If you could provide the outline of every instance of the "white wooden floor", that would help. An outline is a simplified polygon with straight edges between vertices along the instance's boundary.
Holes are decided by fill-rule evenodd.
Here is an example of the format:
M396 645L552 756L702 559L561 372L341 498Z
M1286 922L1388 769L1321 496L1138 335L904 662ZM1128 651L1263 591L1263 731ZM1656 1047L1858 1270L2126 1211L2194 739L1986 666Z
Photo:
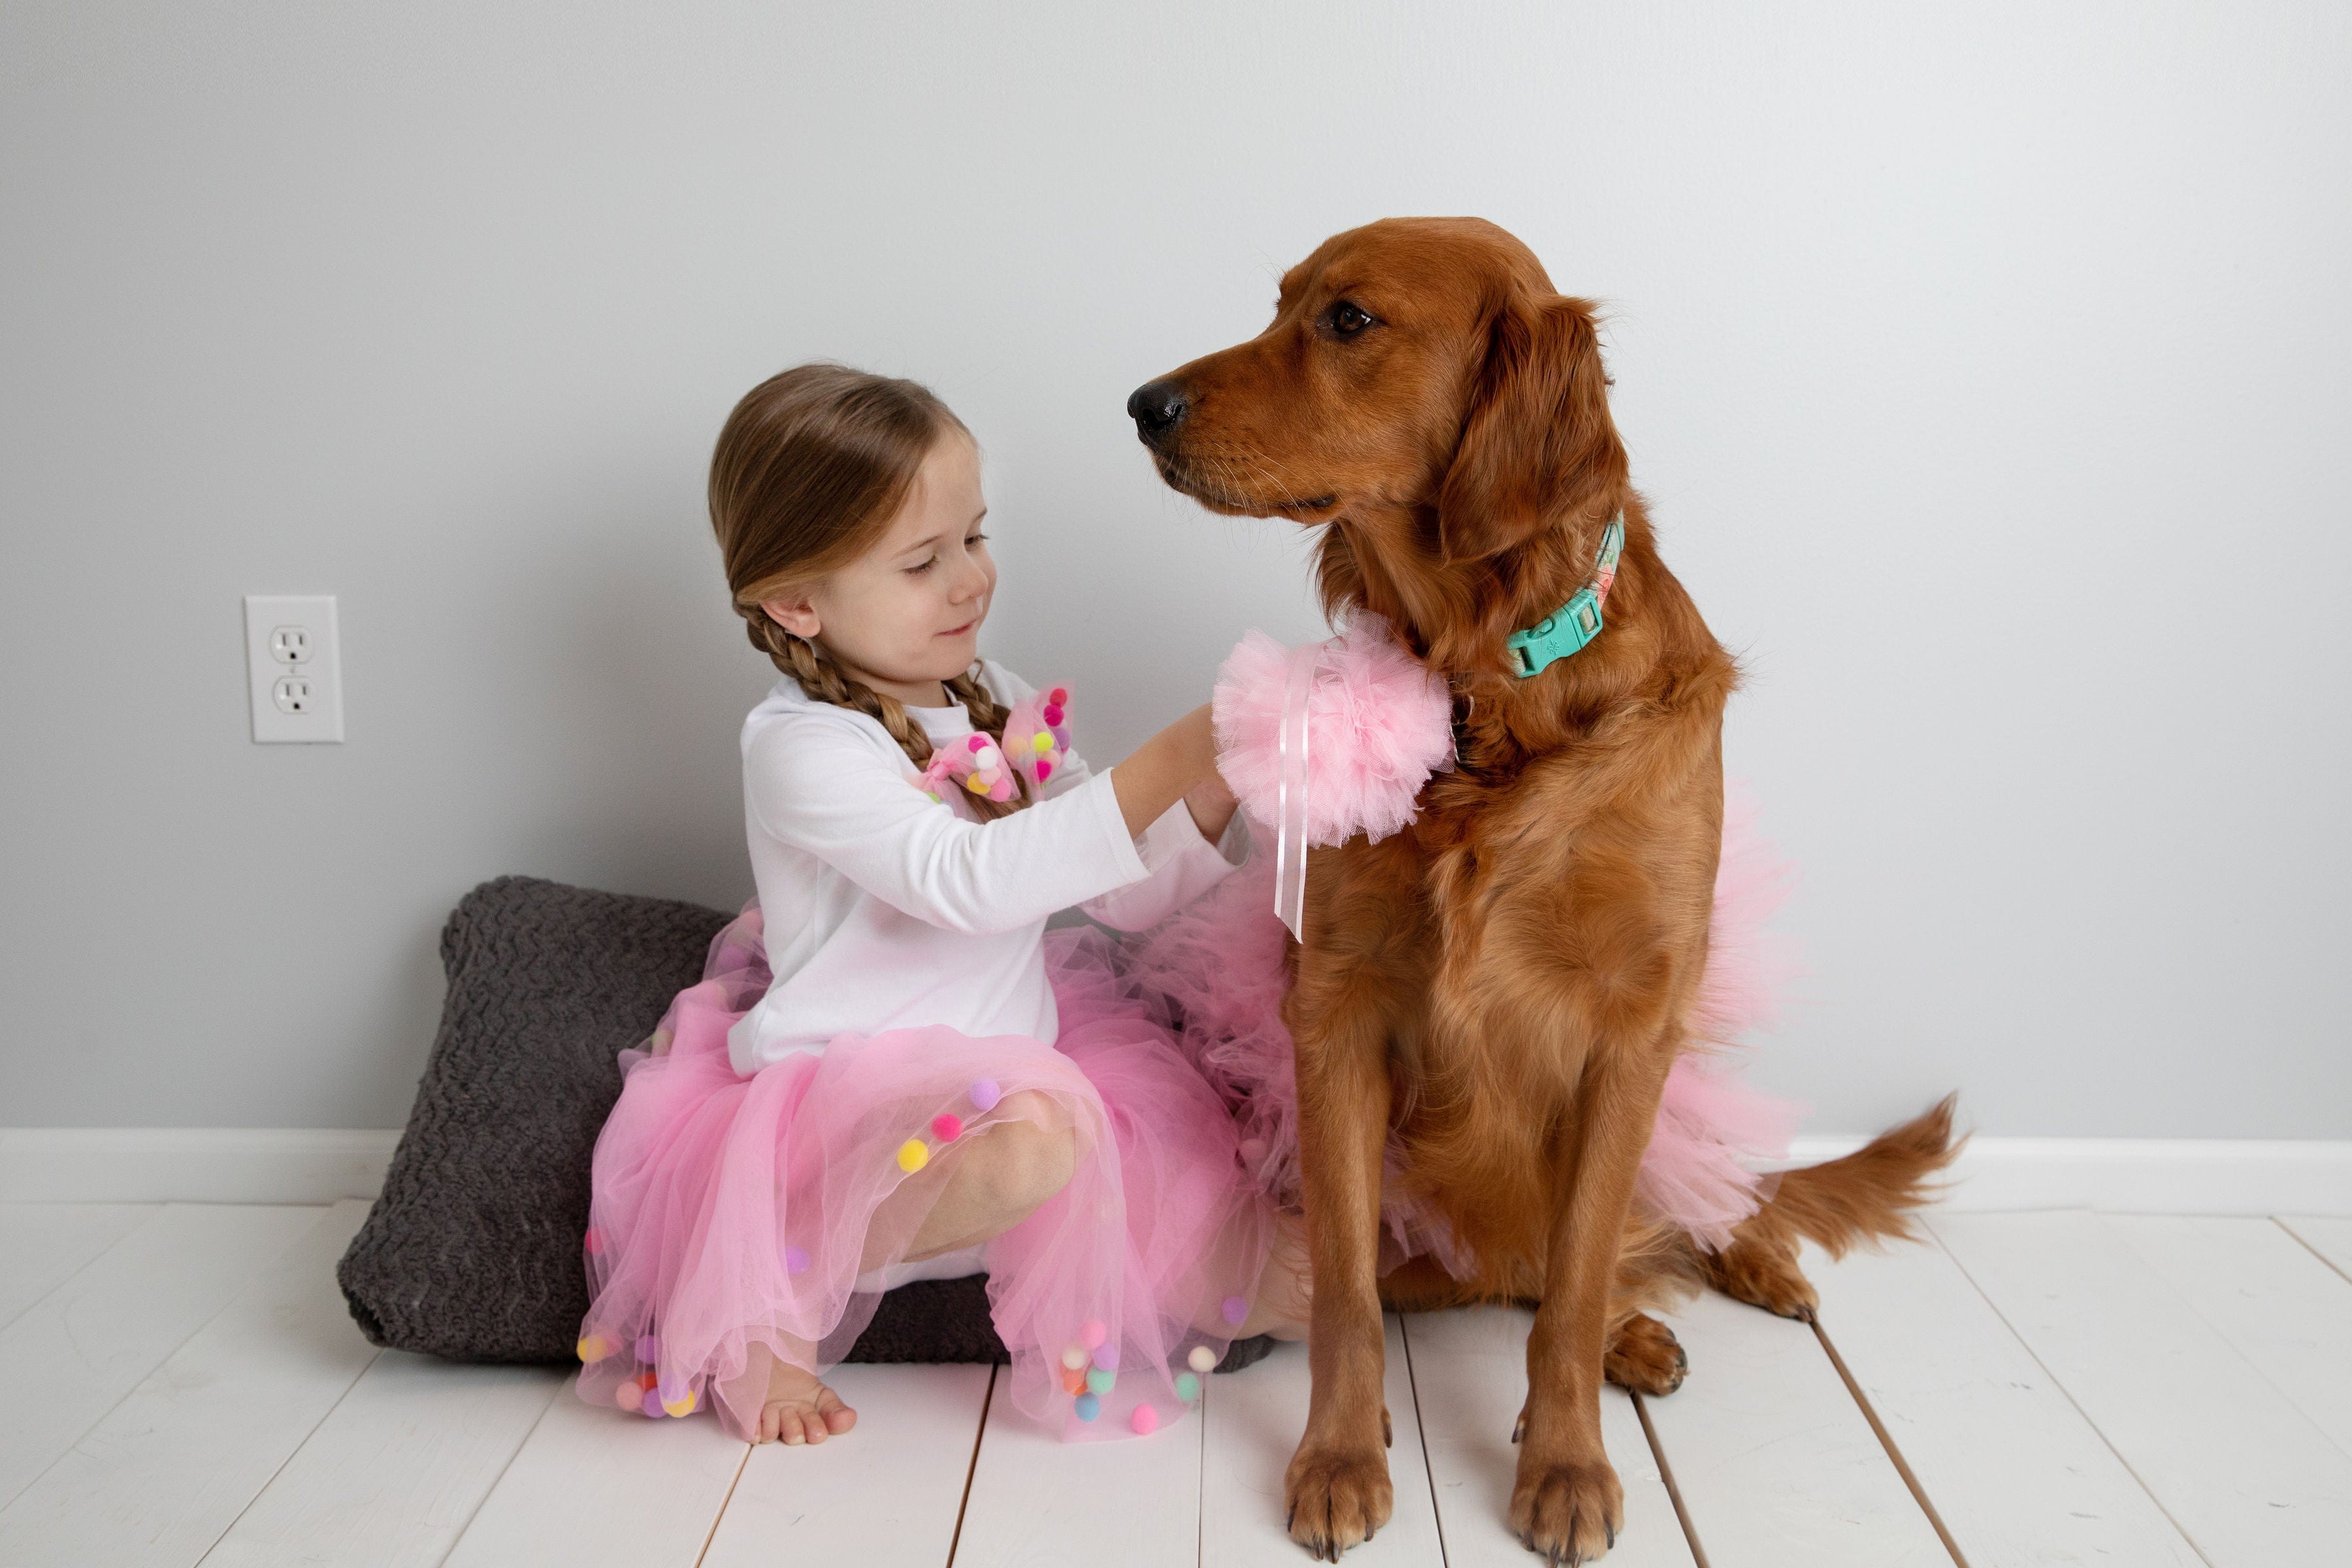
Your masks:
M1304 1563L1279 1530L1280 1476L1307 1405L1304 1352L1290 1346L1244 1373L1211 1379L1202 1415L1141 1440L1065 1447L1025 1426L984 1367L844 1367L837 1384L862 1414L856 1432L814 1450L729 1441L708 1416L656 1423L582 1404L557 1370L459 1366L366 1346L347 1315L331 1273L366 1206L0 1205L0 1565L143 1564L737 1565L776 1562L1144 1568ZM2268 1568L2352 1563L2352 1219L2171 1219L2061 1213L1937 1215L1932 1244L1811 1266L1824 1300L1820 1331L1709 1297L1676 1322L1693 1365L1685 1388L1665 1400L1607 1396L1607 1440L1627 1490L1628 1525L1609 1562L1629 1568L1812 1568L2090 1563ZM1350 1564L1519 1565L1532 1560L1504 1531L1527 1318L1503 1310L1392 1320L1388 1367L1397 1517Z

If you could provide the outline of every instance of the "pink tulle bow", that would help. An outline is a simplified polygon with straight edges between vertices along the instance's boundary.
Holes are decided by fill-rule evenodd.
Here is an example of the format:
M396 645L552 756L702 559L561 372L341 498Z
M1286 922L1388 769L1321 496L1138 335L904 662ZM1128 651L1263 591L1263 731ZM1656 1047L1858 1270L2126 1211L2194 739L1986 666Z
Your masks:
M1296 939L1300 933L1306 847L1337 845L1361 832L1376 843L1415 819L1418 793L1432 773L1453 765L1452 699L1446 685L1397 640L1384 616L1360 609L1339 635L1322 643L1286 647L1255 629L1242 639L1221 668L1212 697L1221 772L1251 817L1276 829L1276 911Z
M1028 781L1032 797L1064 765L1071 747L1067 716L1069 695L1066 686L1057 685L1015 702L1003 726L1002 743L980 731L938 749L916 780L918 786L942 801L952 798L951 791L959 790L1003 803L1015 797L1015 774Z

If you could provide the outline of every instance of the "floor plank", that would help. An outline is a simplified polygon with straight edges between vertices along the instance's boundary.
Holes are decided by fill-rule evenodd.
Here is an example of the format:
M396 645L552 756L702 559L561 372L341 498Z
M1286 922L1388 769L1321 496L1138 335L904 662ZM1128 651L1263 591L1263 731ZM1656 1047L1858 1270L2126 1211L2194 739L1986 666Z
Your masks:
M0 1507L12 1502L187 1338L221 1310L248 1279L317 1223L321 1211L311 1207L174 1205L163 1207L0 1331L0 1387L8 1390L9 1419L0 1423Z
M1517 1451L1508 1439L1527 1391L1525 1343L1533 1315L1518 1308L1493 1307L1406 1317L1403 1324L1448 1568L1517 1568L1537 1561L1509 1531L1507 1522ZM1691 1568L1692 1556L1633 1404L1622 1390L1609 1388L1602 1394L1603 1441L1625 1492L1625 1524L1606 1561L1613 1568Z
M2352 1279L2352 1216L2287 1216L2277 1221L2348 1279Z
M2165 1280L2347 1455L2352 1457L2352 1284L2274 1222L2261 1218L2117 1216L2107 1219Z
M1690 1357L1688 1379L1677 1394L1647 1402L1647 1409L1710 1568L1949 1568L1950 1557L1809 1327L1708 1292L1672 1321Z
M1305 1345L1280 1344L1266 1359L1240 1372L1211 1377L1204 1411L1201 1562L1223 1568L1295 1568L1302 1554L1285 1529L1283 1478L1307 1416L1310 1382ZM1387 1321L1384 1394L1394 1439L1388 1456L1394 1500L1391 1520L1368 1543L1346 1554L1349 1564L1435 1566L1442 1562L1437 1521L1401 1321L1391 1314Z
M333 1278L334 1266L370 1207L355 1199L318 1216L309 1232L254 1278L225 1309L180 1347L0 1514L0 1564L88 1561L183 1568L198 1561L345 1394L376 1354L355 1326Z
M2095 1563L2199 1568L2200 1559L2174 1525L1943 1248L1932 1241L1832 1259L1809 1247L1803 1266L1821 1294L1821 1323L1973 1568L2048 1568Z
M2110 1221L2084 1211L2034 1214L1937 1215L1929 1224L1973 1280L2214 1568L2282 1568L2341 1563L2352 1525L2352 1462L2184 1300Z
M990 1390L990 1368L982 1365L844 1365L827 1379L858 1414L858 1426L819 1446L789 1447L772 1443L754 1447L704 1560L703 1568L762 1568L779 1562L924 1565L947 1563Z
M568 1374L446 1560L449 1568L571 1568L692 1567L716 1523L746 1456L747 1444L730 1436L709 1415L653 1420L582 1400Z
M1122 1568L1190 1568L1199 1563L1203 1424L1194 1412L1148 1436L1065 1443L1023 1415L1009 1401L1010 1376L999 1375L992 1393L955 1557L956 1568L1098 1568L1113 1559Z
M5 1326L159 1210L159 1204L122 1204L0 1203L0 1257L8 1259L8 1269L0 1276L0 1329Z
M442 1562L567 1376L546 1367L457 1364L397 1351L384 1351L203 1562L209 1568L279 1568L297 1563L332 1563L337 1568L425 1568Z

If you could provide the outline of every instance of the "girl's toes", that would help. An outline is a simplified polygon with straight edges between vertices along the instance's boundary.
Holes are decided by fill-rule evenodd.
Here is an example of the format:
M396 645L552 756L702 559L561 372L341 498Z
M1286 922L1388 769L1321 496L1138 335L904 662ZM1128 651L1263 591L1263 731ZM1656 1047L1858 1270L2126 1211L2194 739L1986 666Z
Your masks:
M816 1406L824 1426L832 1434L845 1433L854 1426L856 1417L855 1410L845 1404L830 1387L821 1387Z
M801 1446L807 1441L803 1423L802 1413L797 1407L785 1407L781 1417L781 1430L782 1441L787 1446Z

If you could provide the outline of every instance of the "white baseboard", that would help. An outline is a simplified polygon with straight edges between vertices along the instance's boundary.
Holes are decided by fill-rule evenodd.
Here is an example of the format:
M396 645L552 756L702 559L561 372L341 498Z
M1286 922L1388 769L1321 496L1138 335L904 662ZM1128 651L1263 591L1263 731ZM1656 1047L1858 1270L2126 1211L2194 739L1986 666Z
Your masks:
M0 1128L0 1202L173 1202L266 1204L326 1204L352 1197L373 1197L378 1193L400 1134L396 1130L54 1128Z
M1971 1139L1956 1161L1942 1207L1961 1212L2083 1208L2124 1214L2352 1215L2352 1141L2081 1139L1977 1136ZM1863 1138L1811 1136L1793 1140L1791 1164L1810 1164L1847 1152L1864 1143Z
M1977 1137L1963 1151L1944 1205L1958 1212L2087 1207L2123 1214L2352 1215L2352 1142L2000 1138ZM0 1202L160 1202L317 1204L376 1195L400 1133L393 1130L0 1128ZM1813 1136L1795 1140L1793 1163L1812 1163L1859 1147L1862 1138Z

